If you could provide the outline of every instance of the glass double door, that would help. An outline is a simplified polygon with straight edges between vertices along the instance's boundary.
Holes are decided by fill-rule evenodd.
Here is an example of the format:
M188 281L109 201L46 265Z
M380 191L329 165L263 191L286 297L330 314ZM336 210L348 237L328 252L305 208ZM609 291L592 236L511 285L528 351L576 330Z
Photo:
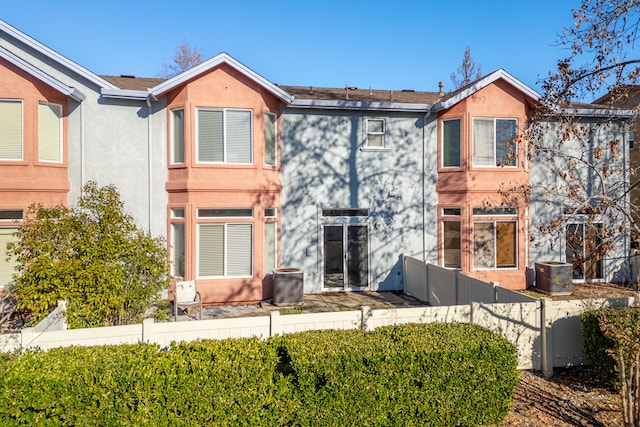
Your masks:
M345 290L360 290L369 286L368 280L369 272L368 264L369 258L369 247L368 226L361 224L336 224L323 226L323 285L324 289Z
M568 224L566 230L566 262L573 264L573 279L577 281L582 281L589 282L602 280L604 276L603 256L601 247L602 243L601 235L602 231L602 224Z

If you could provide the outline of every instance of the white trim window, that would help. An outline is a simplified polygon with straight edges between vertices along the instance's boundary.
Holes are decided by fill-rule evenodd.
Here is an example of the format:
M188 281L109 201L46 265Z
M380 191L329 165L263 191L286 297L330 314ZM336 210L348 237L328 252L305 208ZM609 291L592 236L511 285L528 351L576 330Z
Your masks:
M264 211L265 220L264 231L264 274L267 275L272 273L277 267L277 208L266 208Z
M171 208L171 249L170 253L171 265L171 276L179 278L185 278L185 235L184 208Z
M515 142L517 127L517 119L481 118L473 118L473 165L481 167L495 167L502 166L513 167L517 166L517 145Z
M205 163L251 164L253 161L252 110L197 108L197 162Z
M5 99L0 101L0 160L23 160L23 108L21 100L9 100Z
M462 255L462 250L461 245L462 241L461 236L461 220L443 220L443 267L448 268L461 269Z
M272 166L276 166L277 162L277 115L266 112L264 116L264 164Z
M253 223L236 221L218 222L221 218L245 218L249 219L253 217L253 212L252 208L242 209L198 209L197 214L199 221L210 219L217 222L198 222L197 278L249 277L253 277Z
M365 141L366 148L380 149L385 148L385 120L381 118L376 118L374 119L366 119L366 143Z
M180 164L185 162L184 120L184 108L171 110L171 124L172 128L171 135L171 164Z
M0 253L3 255L0 258L0 289L4 288L8 284L12 282L16 264L17 264L17 260L14 258L7 260L5 255L7 246L8 243L17 241L17 237L14 235L19 228L14 227L9 228L0 228Z
M45 162L62 162L62 105L43 102L39 102L38 107L38 160Z
M473 226L473 261L475 270L496 269L513 269L517 268L517 221L474 221Z
M442 167L461 167L461 119L449 119L441 121L443 129L442 134Z

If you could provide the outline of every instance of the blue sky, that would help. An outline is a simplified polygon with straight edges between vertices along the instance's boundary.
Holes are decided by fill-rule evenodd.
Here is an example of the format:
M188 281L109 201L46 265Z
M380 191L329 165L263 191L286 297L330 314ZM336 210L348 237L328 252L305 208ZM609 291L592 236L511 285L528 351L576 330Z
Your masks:
M460 64L466 46L470 46L473 59L481 65L484 74L501 67L532 88L539 90L538 81L554 68L556 60L568 54L556 45L564 27L573 25L571 9L580 5L578 0L495 1L397 0L388 1L326 0L215 1L113 0L99 3L91 0L37 1L23 0L3 3L0 14L1 19L93 72L102 75L132 74L141 77L154 77L160 73L163 64L171 62L177 46L184 40L201 51L206 60L223 50L269 80L277 84L340 87L345 85L378 89L438 91L438 81L445 81L445 90L452 90L451 74Z

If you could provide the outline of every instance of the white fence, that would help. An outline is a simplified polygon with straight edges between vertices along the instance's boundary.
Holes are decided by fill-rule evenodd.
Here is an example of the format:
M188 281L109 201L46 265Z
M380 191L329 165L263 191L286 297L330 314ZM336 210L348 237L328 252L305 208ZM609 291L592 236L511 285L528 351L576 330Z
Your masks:
M192 341L200 339L216 339L248 337L266 337L309 330L362 328L370 331L378 327L408 323L463 322L480 325L504 336L518 348L518 368L542 370L545 375L551 375L554 367L576 365L584 363L583 342L580 314L587 310L609 305L616 306L631 305L634 298L560 301L526 297L520 302L504 302L510 299L517 299L516 292L505 290L491 284L477 283L451 271L432 267L424 268L424 262L405 257L405 281L425 279L430 275L428 286L409 285L431 298L433 302L466 301L458 304L444 304L412 308L374 309L366 307L351 311L283 315L277 311L261 316L181 322L156 323L153 319L146 319L142 324L84 329L52 330L53 326L46 328L25 328L18 334L0 334L0 351L8 352L23 349L39 348L45 350L57 347L76 345L82 346L109 345L143 342L166 346L175 341ZM457 279L454 285L444 280L448 277ZM473 301L473 298L487 298L490 302ZM444 282L455 289L445 289ZM465 286L476 288L468 291Z

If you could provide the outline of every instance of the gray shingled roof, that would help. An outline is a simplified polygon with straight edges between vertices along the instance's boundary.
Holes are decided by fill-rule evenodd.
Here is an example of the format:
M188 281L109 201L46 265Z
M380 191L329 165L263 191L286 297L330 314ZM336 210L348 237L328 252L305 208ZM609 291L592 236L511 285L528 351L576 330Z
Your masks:
M159 78L145 78L130 76L122 75L120 76L100 76L100 77L121 89L128 90L137 90L144 91L157 85L165 81L167 79Z
M361 102L386 102L420 104L433 104L437 102L442 98L438 92L423 92L403 90L399 91L355 88L327 88L308 86L291 86L279 85L280 88L292 95L297 99L339 101L347 100Z

